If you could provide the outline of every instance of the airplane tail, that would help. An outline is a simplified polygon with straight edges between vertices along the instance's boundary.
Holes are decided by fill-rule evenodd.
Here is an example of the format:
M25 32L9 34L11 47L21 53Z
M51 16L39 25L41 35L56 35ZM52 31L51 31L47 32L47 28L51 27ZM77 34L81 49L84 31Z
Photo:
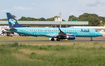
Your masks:
M10 28L19 27L25 27L19 24L18 23L16 19L9 13L5 13L7 14L8 24Z

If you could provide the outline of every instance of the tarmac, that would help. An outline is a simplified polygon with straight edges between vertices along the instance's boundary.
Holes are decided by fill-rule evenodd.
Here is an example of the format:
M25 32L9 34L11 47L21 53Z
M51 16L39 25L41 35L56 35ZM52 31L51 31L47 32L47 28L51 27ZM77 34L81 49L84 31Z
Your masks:
M26 40L22 41L0 41L1 44L1 42L4 43L17 42L105 42L105 37L97 37L93 38L93 41L91 41L91 38L83 37L76 37L77 40L64 40L66 41L62 40L60 41L56 41L44 40L34 40L24 41ZM83 41L83 39L84 39L84 40Z

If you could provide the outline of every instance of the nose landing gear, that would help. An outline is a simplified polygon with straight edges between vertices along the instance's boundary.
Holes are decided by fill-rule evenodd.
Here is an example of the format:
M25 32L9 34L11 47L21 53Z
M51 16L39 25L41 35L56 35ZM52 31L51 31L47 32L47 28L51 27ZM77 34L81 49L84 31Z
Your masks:
M91 37L91 41L93 41L93 38L95 37Z

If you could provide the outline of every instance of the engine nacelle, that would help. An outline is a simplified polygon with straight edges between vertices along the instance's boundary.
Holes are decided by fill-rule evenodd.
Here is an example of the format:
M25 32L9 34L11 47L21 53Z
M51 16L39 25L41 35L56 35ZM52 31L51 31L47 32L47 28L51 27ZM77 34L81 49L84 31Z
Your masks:
M67 35L66 38L69 39L75 39L75 36L73 35Z

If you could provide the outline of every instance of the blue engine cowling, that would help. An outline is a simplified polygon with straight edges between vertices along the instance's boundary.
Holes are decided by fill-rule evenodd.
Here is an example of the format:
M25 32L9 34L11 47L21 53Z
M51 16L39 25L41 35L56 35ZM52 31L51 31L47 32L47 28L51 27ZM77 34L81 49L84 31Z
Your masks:
M67 37L66 35L67 39L75 39L75 35L67 35Z

